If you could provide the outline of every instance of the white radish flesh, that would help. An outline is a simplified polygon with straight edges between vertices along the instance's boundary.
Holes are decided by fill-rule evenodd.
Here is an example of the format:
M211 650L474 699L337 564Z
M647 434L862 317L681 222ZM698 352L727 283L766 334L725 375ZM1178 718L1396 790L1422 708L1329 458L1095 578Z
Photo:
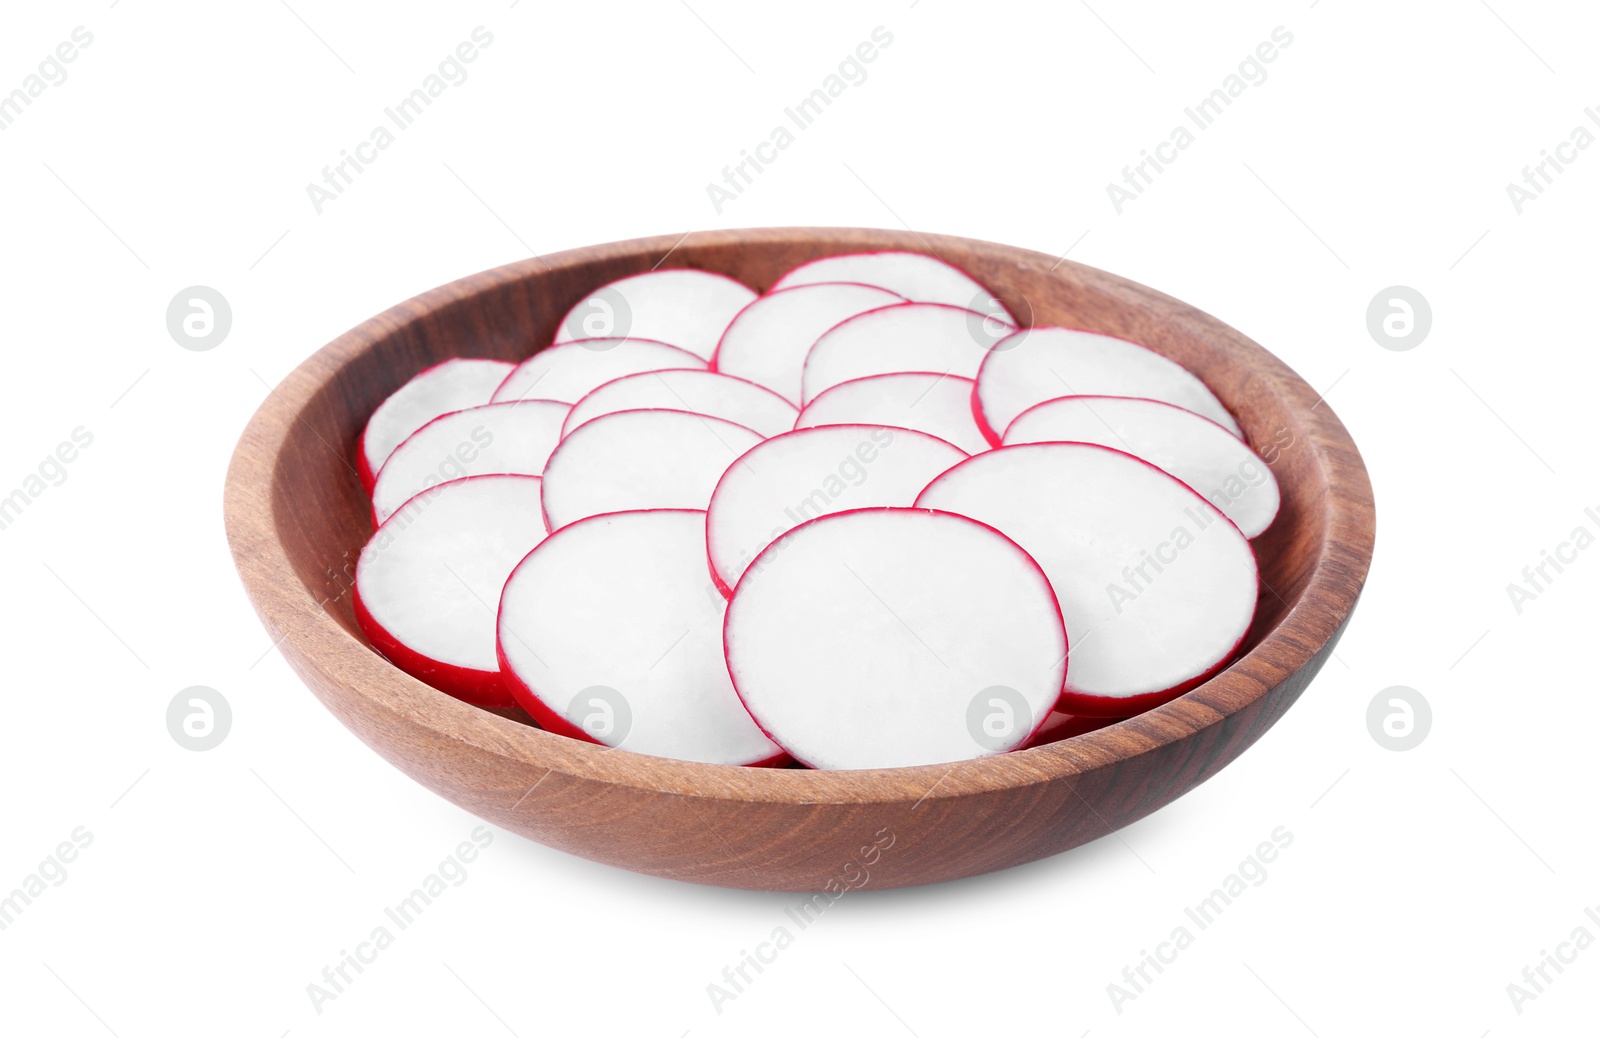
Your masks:
M479 359L452 359L433 366L419 373L384 400L373 412L363 432L358 449L358 469L365 488L370 492L379 471L393 450L415 431L440 415L489 402L496 389L515 367L507 362Z
M980 431L972 413L973 380L952 375L918 372L871 376L847 381L822 392L803 409L794 424L795 429L838 424L877 424L912 429L940 437L970 454L987 450L990 445Z
M990 290L958 268L934 257L900 250L831 256L815 260L791 270L774 286L774 290L827 281L853 281L882 287L897 293L912 301L943 303L994 315L1015 326L1016 320Z
M908 303L885 307L849 318L820 337L807 356L802 379L803 400L807 404L828 388L850 380L875 375L904 372L927 372L973 378L991 349L1015 329L1007 322L959 307L929 303Z
M1058 441L1094 443L1129 453L1180 479L1222 511L1250 539L1266 531L1279 510L1280 496L1276 480L1266 463L1227 429L1190 411L1166 403L1136 398L1073 396L1045 402L1028 409L1010 424L1002 440L1006 445Z
M1018 747L1042 723L1059 697L1068 647L1050 585L1037 565L1015 543L984 525L958 515L914 509L868 509L828 515L792 530L778 560L742 583L728 607L724 636L729 673L747 709L770 737L797 759L817 769L884 768L954 762Z
M677 346L708 361L732 318L758 295L753 290L729 277L705 271L689 269L667 269L648 272L613 281L581 300L563 318L554 341L558 343L580 339L618 336L651 339Z
M573 404L602 384L630 374L669 368L705 368L705 362L694 354L670 345L646 339L632 338L593 338L559 343L542 350L517 366L493 393L493 402L533 399L553 400Z
M918 499L917 506L952 510L989 524L1010 536L1036 559L1049 576L1064 615L1073 651L1060 709L1076 713L1125 717L1171 698L1209 677L1229 660L1251 626L1257 595L1257 569L1250 544L1228 519L1179 480L1127 454L1087 443L1044 443L999 448L970 458L934 480Z
M680 369L647 372L616 379L597 388L574 405L566 419L563 436L591 419L618 411L644 409L674 409L721 418L751 428L765 437L792 429L798 412L787 400L772 391L740 378L705 370Z
M741 704L728 677L722 651L721 634L725 603L706 587L702 511L654 510L599 515L565 526L524 559L507 582L500 605L499 636L502 669L519 702L549 730L632 751L698 762L737 765L770 763L784 754L762 733Z

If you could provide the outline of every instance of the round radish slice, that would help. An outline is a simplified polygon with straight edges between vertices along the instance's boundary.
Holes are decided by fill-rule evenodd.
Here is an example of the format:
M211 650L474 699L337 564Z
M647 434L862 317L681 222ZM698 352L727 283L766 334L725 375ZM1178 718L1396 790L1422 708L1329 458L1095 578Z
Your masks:
M1015 319L986 287L956 267L932 256L904 251L884 251L824 257L799 266L782 277L772 290L815 283L849 281L879 286L897 293L912 301L942 303L993 314L1008 324L1016 325Z
M470 475L493 474L541 475L546 460L558 442L569 405L541 399L482 405L438 417L407 438L390 456L379 473L372 491L374 524L383 523L409 499L431 486Z
M757 556L801 523L820 516L864 507L910 506L931 479L967 457L964 451L935 437L908 429L865 425L834 425L790 432L761 442L726 470L709 501L706 541L714 582L728 596ZM761 556L770 564L780 557L781 549Z
M358 444L358 472L365 489L370 493L379 471L391 453L412 433L440 415L489 402L496 389L514 369L509 362L478 359L452 359L433 366L419 373L384 400L371 415Z
M646 371L673 368L705 368L705 361L690 352L663 343L639 338L593 338L560 343L540 351L516 367L493 392L493 403L527 399L544 399L573 404L600 385L620 377Z
M574 405L565 422L563 436L591 419L624 410L649 409L672 409L721 418L748 427L765 436L793 429L798 410L781 396L746 380L706 370L681 369L647 372L618 378L599 387Z
M540 478L520 475L482 475L448 482L412 498L373 534L362 551L356 567L354 605L358 623L375 649L401 670L457 698L479 706L510 707L516 704L500 675L495 643L497 606L504 583L515 565L545 537L539 518Z
M852 379L822 392L803 409L794 424L795 429L838 424L877 424L918 430L944 439L970 454L987 450L990 446L976 424L971 407L973 380L957 376L918 372L909 372Z
M707 360L712 356L721 335L736 314L757 297L755 292L732 278L706 271L690 269L668 269L648 272L611 282L580 301L563 318L554 341L558 343L575 340L619 336L651 339L677 346Z
M1125 717L1163 702L1202 682L1227 664L1251 625L1257 596L1257 568L1249 542L1225 516L1179 480L1128 454L1088 443L1046 443L1003 447L973 457L936 478L917 499L917 506L952 510L995 526L1028 551L1047 572L1060 602L1073 650L1060 710L1082 714Z
M1047 719L1025 744L1022 748L1030 748L1057 742L1106 727L1117 722L1118 718L1083 716L1056 711L1051 713Z
M982 524L955 514L890 507L842 512L805 523L788 534L777 560L740 585L729 605L723 633L729 673L747 709L768 735L798 760L820 769L883 768L958 761L1010 750L1024 742L1049 714L1061 690L1068 646L1051 586L1035 562L1011 540Z
M1006 445L1055 441L1094 443L1133 454L1181 480L1227 515L1249 539L1265 531L1279 511L1279 487L1270 469L1245 443L1217 423L1171 404L1139 398L1075 396L1055 399L1031 407L1009 425L1003 440Z
M1138 397L1167 402L1211 419L1237 435L1242 435L1239 425L1200 379L1180 365L1147 348L1119 338L1081 330L1061 328L1034 328L1016 332L992 348L978 373L973 412L991 443L998 444L1010 423L1027 408L1062 396L1094 395Z
M798 406L801 402L801 378L806 355L817 339L841 321L869 310L906 301L894 292L862 284L816 284L770 292L748 305L734 318L724 333L711 365L715 370L749 380L774 391Z
M927 372L972 378L989 352L1015 328L999 319L955 306L926 303L905 303L875 309L845 320L818 339L807 356L802 377L802 398L807 404L826 389L850 380L874 375L904 372Z
M720 476L739 456L763 440L759 434L743 426L717 418L673 410L631 410L601 416L572 431L551 454L544 473L543 508L547 529L554 531L580 519L608 512L660 508L705 509Z
M637 752L699 762L736 765L775 763L784 753L761 732L737 698L722 657L721 632L725 603L705 587L704 512L685 510L651 510L597 515L562 528L521 561L506 584L499 615L499 653L506 681L524 708L547 730Z

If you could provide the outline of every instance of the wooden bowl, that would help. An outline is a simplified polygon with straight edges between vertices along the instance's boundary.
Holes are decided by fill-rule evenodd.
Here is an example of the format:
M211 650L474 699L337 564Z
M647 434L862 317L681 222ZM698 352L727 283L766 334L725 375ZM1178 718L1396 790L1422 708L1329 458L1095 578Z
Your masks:
M1373 548L1374 512L1370 484L1357 449L1329 406L1287 366L1245 336L1178 300L1107 273L1025 250L960 238L864 229L752 229L649 238L585 248L499 267L427 292L359 325L310 357L270 393L241 436L228 472L224 516L235 563L262 621L292 667L334 715L384 758L428 788L499 826L576 855L662 877L740 888L815 891L922 884L990 872L1051 855L1105 835L1169 803L1231 762L1283 714L1324 664L1357 600ZM353 617L350 589L355 558L370 533L369 508L353 465L358 434L378 402L414 374L445 357L472 356L520 360L551 340L561 315L597 285L656 267L691 267L726 273L761 291L796 264L826 255L884 248L931 252L972 273L1026 322L1101 330L1146 344L1198 373L1233 412L1282 485L1282 511L1257 545L1263 584L1258 615L1237 662L1202 686L1148 713L1066 741L953 765L836 772L710 766L614 750L546 733L518 711L491 712L461 703L394 668L366 644Z

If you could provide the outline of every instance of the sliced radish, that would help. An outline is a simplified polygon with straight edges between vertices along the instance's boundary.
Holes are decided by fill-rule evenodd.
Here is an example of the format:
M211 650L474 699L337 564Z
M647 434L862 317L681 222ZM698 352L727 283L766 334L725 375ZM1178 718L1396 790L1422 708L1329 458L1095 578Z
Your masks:
M447 482L411 499L373 534L360 554L356 567L354 605L357 621L375 649L397 667L440 690L477 706L514 707L516 703L500 675L495 643L497 603L504 583L514 566L545 537L539 517L540 478L521 475L480 475Z
M1015 329L1011 324L961 307L931 303L905 303L883 307L847 319L820 337L808 353L802 376L802 397L807 404L826 389L850 380L874 375L904 372L929 372L970 378L976 375L987 353Z
M482 405L438 417L411 435L392 453L380 471L372 492L374 523L381 524L412 497L431 486L470 475L491 474L540 475L550 453L559 441L562 427L570 405L541 399Z
M1117 722L1118 718L1083 716L1056 711L1051 713L1046 720L1021 748L1025 749L1057 742L1106 727Z
M547 529L554 531L580 519L603 513L642 509L674 508L705 509L720 476L737 458L763 439L752 429L721 419L671 409L623 411L601 416L572 431L551 454L544 471L543 508Z
M882 251L829 256L801 265L783 276L773 287L773 291L820 282L858 282L882 287L895 292L912 301L942 303L995 315L1007 324L1016 325L1017 321L989 289L958 268L932 256L904 251Z
M952 375L921 372L908 372L873 376L843 382L819 394L802 411L794 424L795 429L838 424L869 424L893 426L926 432L954 444L969 454L987 450L990 446L976 424L970 403L974 380Z
M1045 443L1004 447L976 455L935 479L917 500L917 506L952 510L995 526L1028 551L1048 574L1061 606L1074 651L1060 708L1071 713L1127 717L1194 687L1225 666L1245 636L1253 617L1257 591L1257 569L1250 543L1224 515L1179 480L1130 455L1093 444Z
M357 458L358 473L365 489L370 493L381 468L394 449L415 431L440 415L490 402L491 396L514 368L509 362L460 358L444 361L420 372L383 401L371 415L358 444Z
M818 516L867 507L912 505L920 491L937 475L968 457L965 452L938 438L908 429L866 425L832 425L791 432L765 440L727 468L710 499L705 539L715 584L728 596L756 557L795 527ZM762 556L769 564L781 555L776 549Z
M711 365L715 370L750 380L784 396L797 407L801 402L801 377L806 355L817 339L841 321L871 309L906 301L894 292L867 285L839 283L806 285L769 293L746 306L726 328Z
M724 637L729 673L744 704L765 732L796 759L817 768L883 768L960 761L1016 748L1040 726L1058 699L1066 666L1067 643L1051 586L1038 566L1017 544L989 527L956 514L891 507L841 512L805 523L767 550L780 556L742 580L727 610Z
M502 670L519 703L547 730L637 752L699 762L736 765L774 763L784 753L763 734L740 703L728 676L722 653L721 633L725 602L705 593L704 512L685 510L651 510L598 515L570 524L551 536L518 565L505 586L499 613L499 648Z
M1072 396L1037 404L1018 416L1004 432L1005 445L1059 441L1094 443L1129 453L1150 463L1186 483L1229 517L1249 539L1266 531L1279 509L1279 488L1269 467L1242 441L1216 422L1174 405L1140 398Z
M701 270L669 269L652 271L613 281L585 297L568 312L559 326L554 342L619 336L651 339L677 346L707 361L712 355L724 330L737 313L757 297L754 291L730 277Z
M625 410L648 409L673 409L720 418L749 427L765 437L792 429L798 412L794 406L778 394L744 379L701 369L671 369L624 376L600 386L574 405L566 419L563 436L598 416Z
M1111 336L1068 328L1037 328L1018 331L996 345L983 361L974 396L974 413L991 443L998 444L1010 423L1028 407L1061 396L1093 395L1139 397L1166 402L1212 419L1236 435L1243 435L1236 421L1199 378L1180 365L1143 346Z
M667 368L705 368L704 361L692 353L660 342L636 338L595 338L565 342L545 348L517 366L493 392L493 403L535 398L574 404L601 384L626 375Z

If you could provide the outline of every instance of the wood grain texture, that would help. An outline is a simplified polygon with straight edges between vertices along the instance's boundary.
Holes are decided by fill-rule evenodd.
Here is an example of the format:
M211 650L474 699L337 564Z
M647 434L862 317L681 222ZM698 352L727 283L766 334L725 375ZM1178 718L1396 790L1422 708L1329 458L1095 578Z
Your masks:
M1137 820L1194 788L1244 751L1290 707L1324 663L1357 601L1370 561L1375 527L1370 484L1357 449L1329 406L1281 361L1227 325L1170 297L1098 270L1020 249L959 238L879 230L809 228L700 232L595 246L508 265L435 289L363 323L314 354L269 394L240 439L228 475L224 506L228 537L242 580L266 628L298 675L331 712L380 755L433 791L499 826L586 858L660 876L731 887L811 891L849 882L864 849L894 837L869 870L871 888L920 884L985 873L1064 851ZM551 339L560 316L594 287L659 265L723 272L763 291L792 266L824 255L880 249L931 251L992 287L1024 323L1081 327L1134 339L1180 362L1202 377L1236 416L1257 449L1273 449L1284 501L1277 523L1255 543L1262 566L1261 606L1241 657L1221 674L1170 704L1091 733L1034 749L952 765L851 772L748 769L666 760L579 742L540 731L519 711L490 712L455 701L392 667L367 646L355 626L349 588L355 560L370 531L367 503L352 463L365 418L385 396L422 368L453 355L521 359Z

